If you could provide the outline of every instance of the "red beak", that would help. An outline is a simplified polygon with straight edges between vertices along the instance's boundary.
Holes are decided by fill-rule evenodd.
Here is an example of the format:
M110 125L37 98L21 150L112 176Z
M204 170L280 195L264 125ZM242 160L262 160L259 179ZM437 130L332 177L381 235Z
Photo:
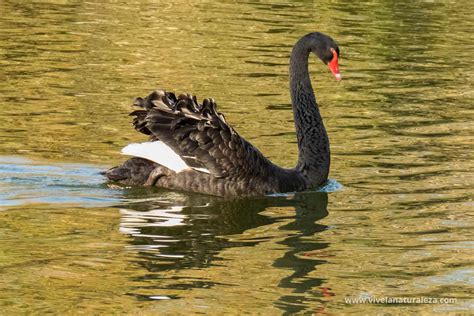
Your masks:
M342 79L342 77L339 71L338 58L337 52L332 48L331 49L331 50L333 54L333 58L328 64L328 66L331 71L335 77L337 81L343 80Z

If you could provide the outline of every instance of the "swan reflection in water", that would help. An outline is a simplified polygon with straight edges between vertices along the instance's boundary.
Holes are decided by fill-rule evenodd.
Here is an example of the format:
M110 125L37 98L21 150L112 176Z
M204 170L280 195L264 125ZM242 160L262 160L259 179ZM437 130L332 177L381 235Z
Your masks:
M289 250L273 262L273 268L293 271L290 275L280 280L279 284L268 284L268 286L294 289L292 293L303 293L314 290L314 295L321 296L321 279L307 276L318 265L325 263L325 260L315 260L305 254L328 247L328 243L323 243L306 238L329 228L317 222L327 216L328 193L322 192L305 192L284 196L276 196L257 198L232 200L215 197L192 194L183 194L171 193L172 197L159 198L141 195L144 191L129 192L126 208L121 206L121 232L130 236L130 248L137 253L140 259L136 262L149 272L140 281L155 279L154 289L188 289L200 287L210 287L216 284L223 284L224 280L201 279L189 282L189 278L183 277L181 281L175 272L183 269L212 268L214 260L222 260L220 254L228 247L251 247L263 242L269 242L277 245L285 245ZM278 230L278 238L269 237L263 230L253 231L251 235L240 235L247 231L273 224L277 224L270 229ZM297 296L286 296L280 298L276 305L294 305ZM286 208L290 210L277 214L266 215L268 210L275 208ZM165 281L167 271L173 271L173 281ZM132 294L141 299L148 299L141 294ZM249 265L253 259L246 257Z

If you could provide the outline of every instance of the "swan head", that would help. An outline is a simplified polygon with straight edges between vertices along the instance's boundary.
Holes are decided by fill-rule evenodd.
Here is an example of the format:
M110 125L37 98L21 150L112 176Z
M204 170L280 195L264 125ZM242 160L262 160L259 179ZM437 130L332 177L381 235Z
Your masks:
M339 48L336 42L330 37L322 33L317 32L308 34L311 51L325 64L326 64L338 82L342 79L339 69Z

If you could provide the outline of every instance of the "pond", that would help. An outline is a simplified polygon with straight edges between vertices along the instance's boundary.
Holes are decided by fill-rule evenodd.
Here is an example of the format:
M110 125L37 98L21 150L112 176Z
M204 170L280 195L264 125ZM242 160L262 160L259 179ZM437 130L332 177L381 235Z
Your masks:
M6 314L178 314L281 314L472 313L474 276L472 120L474 44L474 1L417 1L341 1L210 1L186 2L174 1L145 3L133 1L106 3L54 1L42 2L1 1L0 5L0 310ZM297 160L297 148L288 88L288 59L292 46L300 36L317 30L336 38L341 49L340 66L343 80L337 83L324 65L314 58L310 61L311 78L332 145L331 180L322 190L248 199L229 199L149 188L124 187L108 184L99 172L124 161L119 149L131 142L145 141L146 137L133 130L129 115L133 98L144 95L157 88L215 98L221 111L238 132L276 163L290 168ZM404 298L405 302L394 304L356 302L352 300Z

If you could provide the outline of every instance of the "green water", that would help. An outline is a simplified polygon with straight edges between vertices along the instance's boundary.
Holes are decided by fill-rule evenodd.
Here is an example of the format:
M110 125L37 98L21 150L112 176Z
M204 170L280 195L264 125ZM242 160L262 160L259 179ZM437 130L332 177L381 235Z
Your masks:
M474 1L318 1L253 1L245 2L217 1L115 2L106 4L59 1L43 2L1 1L0 10L0 314L242 314L347 314L472 313L473 265L473 125ZM342 82L336 83L325 66L313 59L310 66L313 84L330 137L332 153L331 185L324 191L244 200L228 200L201 195L146 189L107 186L98 172L125 160L118 152L128 143L146 139L131 128L129 113L132 100L158 87L215 98L230 124L274 161L287 167L295 164L297 151L288 90L287 62L292 45L303 34L321 30L340 42ZM347 304L346 299L367 297L454 298L452 304Z

